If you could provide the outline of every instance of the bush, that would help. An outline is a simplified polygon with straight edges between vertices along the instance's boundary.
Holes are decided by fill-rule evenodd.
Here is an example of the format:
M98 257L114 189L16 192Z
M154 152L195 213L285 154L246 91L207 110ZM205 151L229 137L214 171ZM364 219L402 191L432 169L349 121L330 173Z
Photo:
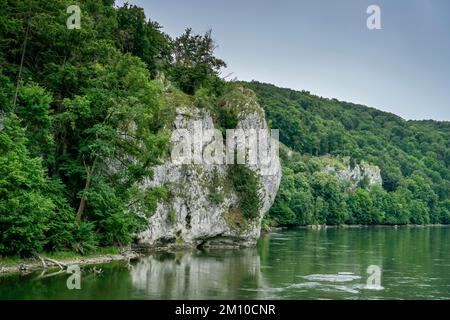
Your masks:
M48 220L48 229L46 232L46 240L45 249L49 251L58 251L71 249L75 241L73 233L76 226L75 221L75 212L68 202L64 190L64 185L58 180L54 179L49 181L49 183L45 190L45 192L55 205L55 209L51 213Z
M224 193L222 189L224 185L224 182L220 175L220 174L216 168L215 168L212 173L212 177L210 186L209 187L209 191L208 198L210 202L217 205L222 203L224 200Z
M51 199L46 196L44 192L48 182L45 176L40 158L31 158L26 147L27 141L24 130L19 127L19 122L16 116L12 115L5 119L4 130L0 131L0 254L28 254L32 252L41 250L46 241L45 232L49 229L48 225L49 219L54 213L55 206Z
M95 226L93 222L81 221L76 227L74 231L74 241L73 250L81 254L86 254L95 250L98 246L98 241L94 230Z
M228 172L228 177L230 178L231 182L239 197L239 206L245 217L250 220L255 219L258 215L260 208L261 210L262 203L259 194L260 182L258 176L250 169L244 165L240 164L229 165Z

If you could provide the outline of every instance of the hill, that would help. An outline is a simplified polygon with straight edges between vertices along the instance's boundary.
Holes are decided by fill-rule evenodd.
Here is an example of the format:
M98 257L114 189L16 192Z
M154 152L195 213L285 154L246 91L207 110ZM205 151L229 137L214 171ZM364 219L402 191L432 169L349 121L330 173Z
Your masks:
M319 97L304 91L297 91L259 82L251 82L244 84L256 93L271 126L280 130L280 141L286 146L297 153L296 157L287 157L287 152L281 152L284 167L282 184L275 204L270 213L270 220L284 224L330 223L399 224L450 223L450 123L430 120L422 121L407 121L396 115L357 104ZM322 157L328 154L340 161L347 157L351 168L364 161L381 168L382 187L359 186L356 190L349 191L329 175L323 175L324 163Z

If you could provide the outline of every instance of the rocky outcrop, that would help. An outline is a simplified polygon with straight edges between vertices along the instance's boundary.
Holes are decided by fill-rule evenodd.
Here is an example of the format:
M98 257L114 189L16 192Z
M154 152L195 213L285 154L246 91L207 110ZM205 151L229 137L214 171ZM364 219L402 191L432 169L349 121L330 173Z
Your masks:
M141 188L152 188L158 186L163 186L169 190L169 199L158 203L155 214L149 218L147 230L138 235L139 244L146 246L178 246L235 247L250 246L255 244L260 235L261 223L264 213L268 211L272 204L277 193L281 177L281 168L277 156L272 156L268 164L252 164L247 166L260 180L259 196L261 201L261 207L256 218L249 219L244 216L239 204L240 197L230 184L228 164L207 164L196 161L188 164L179 164L170 160L154 168L154 177L145 181ZM237 128L244 129L268 129L264 112L257 103L253 92L241 88L235 90L228 100L223 104L222 108L231 108L237 120ZM204 131L214 129L215 125L211 112L192 106L184 106L176 108L176 115L173 125L173 129L184 129L194 141L201 141L202 150L212 142L213 136L205 136ZM246 136L247 144L250 137ZM196 157L194 150L192 154Z
M378 166L369 164L365 162L360 163L362 164L356 164L353 169L348 165L346 169L338 169L333 166L329 165L325 165L323 172L336 175L339 180L343 183L348 183L351 190L355 190L357 186L363 184L367 184L367 186L378 185L382 186L382 180L380 168Z

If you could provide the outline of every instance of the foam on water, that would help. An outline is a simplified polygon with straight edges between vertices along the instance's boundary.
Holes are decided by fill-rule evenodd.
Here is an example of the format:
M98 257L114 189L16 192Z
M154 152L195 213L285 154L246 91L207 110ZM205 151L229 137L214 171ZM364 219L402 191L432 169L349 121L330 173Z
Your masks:
M350 274L341 274L337 273L339 274L313 274L305 276L302 276L302 278L312 281L316 281L335 282L348 282L353 281L359 279L361 279L361 277L356 275Z
M293 284L287 287L290 288L300 289L303 288L312 288L317 287L323 285L317 282L305 282L303 283L299 283Z

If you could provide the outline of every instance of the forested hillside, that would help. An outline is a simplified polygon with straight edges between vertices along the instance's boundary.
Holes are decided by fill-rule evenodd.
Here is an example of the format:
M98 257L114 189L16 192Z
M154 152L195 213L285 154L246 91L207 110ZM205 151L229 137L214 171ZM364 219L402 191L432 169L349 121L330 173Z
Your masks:
M144 178L152 176L151 166L157 164L169 150L170 124L174 106L186 99L196 100L192 95L200 90L200 96L210 101L219 95L225 84L218 76L218 71L225 63L213 55L214 44L210 33L195 35L188 29L178 38L172 39L160 31L160 25L146 18L142 9L131 5L115 8L113 0L90 0L78 1L81 14L81 28L68 29L67 20L72 12L66 12L72 1L0 0L0 29L0 254L28 254L45 250L73 250L84 254L100 246L123 246L131 243L135 234L146 227L146 218L154 212L157 200L167 197L165 188L157 188L144 192L136 187Z
M316 223L339 224L343 223L356 224L403 224L450 223L450 123L433 121L406 121L395 115L352 103L318 97L307 92L278 88L272 85L255 82L245 84L255 91L272 127L280 129L280 139L282 143L295 152L291 153L282 149L283 175L282 184L275 204L270 212L269 219L280 224L307 224ZM344 186L332 175L323 173L325 155L332 155L337 163L347 159L351 168L363 161L376 165L381 169L382 187L361 185L355 190L350 190Z
M137 187L144 179L152 177L152 167L160 163L169 152L171 123L175 107L188 101L199 108L207 108L219 121L220 128L231 128L236 125L236 116L221 107L221 98L237 83L227 83L218 75L225 62L214 56L215 45L210 32L199 36L188 29L174 40L162 32L159 24L146 18L142 9L132 5L115 7L113 0L78 0L81 11L81 28L69 29L67 25L69 0L0 0L0 255L27 255L42 251L68 250L85 253L104 246L123 246L132 243L135 235L146 227L146 219L154 213L157 202L170 196L164 186L145 191ZM284 175L276 203L266 218L266 222L287 225L322 223L334 224L351 223L377 224L450 223L450 127L448 123L430 121L408 122L394 115L354 104L319 98L308 93L278 88L271 85L253 82L243 84L256 92L271 126L280 130L280 138L285 146L281 151ZM331 162L338 166L346 163L352 167L364 161L381 167L383 187L361 184L353 191L332 175L323 172L324 164ZM257 203L257 191L252 179L242 179L235 184L251 184L252 203ZM236 177L246 177L244 168L238 168Z

